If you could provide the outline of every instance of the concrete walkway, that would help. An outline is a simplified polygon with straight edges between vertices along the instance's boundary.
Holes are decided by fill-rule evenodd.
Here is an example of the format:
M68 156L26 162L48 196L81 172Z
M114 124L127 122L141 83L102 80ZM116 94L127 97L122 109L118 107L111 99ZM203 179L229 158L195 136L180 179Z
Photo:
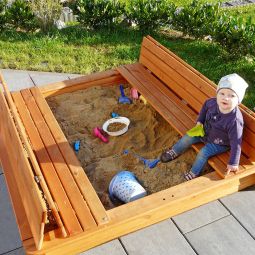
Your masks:
M220 199L154 225L112 241L82 253L82 255L146 255L191 255L195 254L204 255L255 255L255 186L248 189ZM5 182L4 173L0 169L0 254L17 255L25 254L20 240L18 231L8 194ZM19 90L26 87L37 86L67 79L77 76L73 74L44 73L36 72L8 70L1 70L8 85L11 90Z

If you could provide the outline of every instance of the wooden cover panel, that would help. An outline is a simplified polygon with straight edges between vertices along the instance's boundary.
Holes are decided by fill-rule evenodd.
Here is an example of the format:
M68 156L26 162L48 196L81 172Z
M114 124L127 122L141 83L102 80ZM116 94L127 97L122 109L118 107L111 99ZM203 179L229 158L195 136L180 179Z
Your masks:
M60 151L58 146L55 141L50 130L41 113L37 105L35 100L30 91L31 90L26 89L21 91L24 100L28 108L32 118L46 148L60 180L72 205L79 220L83 228L84 229L88 229L96 226L93 216L91 214L86 202L83 197L70 171Z
M75 154L69 144L64 134L54 116L46 101L43 97L39 89L35 87L30 89L31 92L53 136L72 174L91 211L98 225L104 224L108 222L108 217L106 211L96 193L85 172L81 166Z
M34 151L43 174L53 198L58 208L66 229L70 235L76 234L82 232L82 229L72 207L70 202L60 181L58 176L40 136L36 128L28 110L22 97L20 92L13 92L12 96L21 118L30 140L33 151Z
M1 146L1 150L5 149L7 153L0 153L8 157L5 162L3 159L4 171L8 177L7 178L11 177L15 179L17 187L12 187L12 189L16 188L20 194L21 198L26 214L35 243L38 249L40 249L42 244L46 212L46 205L42 200L42 196L34 179L33 173L27 158L25 154L18 134L16 130L15 125L11 117L11 114L3 94L1 91L0 96L0 116L1 120L0 125L1 129L1 141L4 146ZM7 184L11 184L10 182Z

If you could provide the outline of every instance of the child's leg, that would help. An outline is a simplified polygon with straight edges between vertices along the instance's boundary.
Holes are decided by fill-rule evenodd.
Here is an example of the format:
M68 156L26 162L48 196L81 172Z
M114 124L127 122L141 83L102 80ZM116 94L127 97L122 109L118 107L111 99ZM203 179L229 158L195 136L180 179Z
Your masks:
M177 155L179 155L186 151L189 148L194 144L201 142L201 137L191 137L187 135L185 135L174 145L173 145L172 149L174 150Z
M199 152L191 169L191 171L194 175L195 177L199 175L202 171L209 158L216 155L220 154L229 150L230 148L231 147L219 145L211 143L207 143Z
M181 154L189 148L190 148L192 144L198 143L201 142L201 137L191 137L187 135L184 135L173 147L169 149L162 153L160 158L162 162L166 163L174 159L179 155Z

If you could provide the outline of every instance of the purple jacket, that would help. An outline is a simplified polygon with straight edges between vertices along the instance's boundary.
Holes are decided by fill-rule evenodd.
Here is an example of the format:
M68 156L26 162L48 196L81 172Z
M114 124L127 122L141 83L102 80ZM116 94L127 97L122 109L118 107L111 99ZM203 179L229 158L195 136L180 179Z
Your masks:
M232 110L230 113L224 114L220 112L215 98L209 98L204 104L199 114L197 121L201 122L204 126L205 134L204 141L209 143L213 143L226 146L230 146L230 158L228 164L231 165L239 165L239 163L241 152L241 148L243 129L243 117L241 112L238 107Z

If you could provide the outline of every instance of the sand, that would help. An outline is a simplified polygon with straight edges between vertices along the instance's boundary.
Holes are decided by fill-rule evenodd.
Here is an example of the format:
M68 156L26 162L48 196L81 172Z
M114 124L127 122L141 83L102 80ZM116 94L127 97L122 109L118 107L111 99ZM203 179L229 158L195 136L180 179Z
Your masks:
M147 168L144 164L136 155L152 160L158 158L164 149L171 147L180 137L176 131L148 104L145 105L142 101L137 100L130 104L119 104L118 101L120 94L118 86L110 87L94 87L53 97L46 99L49 105L69 142L72 147L76 140L80 140L80 149L76 154L82 166L106 209L119 205L119 203L112 203L108 195L108 187L111 180L117 173L124 170L132 171L149 194L163 190L176 185L185 181L183 173L190 169L195 158L196 154L192 148L173 161L165 164L160 163L153 169ZM109 143L104 143L92 134L93 127L102 127L104 122L111 118L112 111L130 119L130 123L128 131L123 135L115 137L109 136ZM130 96L130 88L125 87L125 95ZM210 167L206 166L204 173L211 171ZM124 150L128 150L129 154L123 154Z

